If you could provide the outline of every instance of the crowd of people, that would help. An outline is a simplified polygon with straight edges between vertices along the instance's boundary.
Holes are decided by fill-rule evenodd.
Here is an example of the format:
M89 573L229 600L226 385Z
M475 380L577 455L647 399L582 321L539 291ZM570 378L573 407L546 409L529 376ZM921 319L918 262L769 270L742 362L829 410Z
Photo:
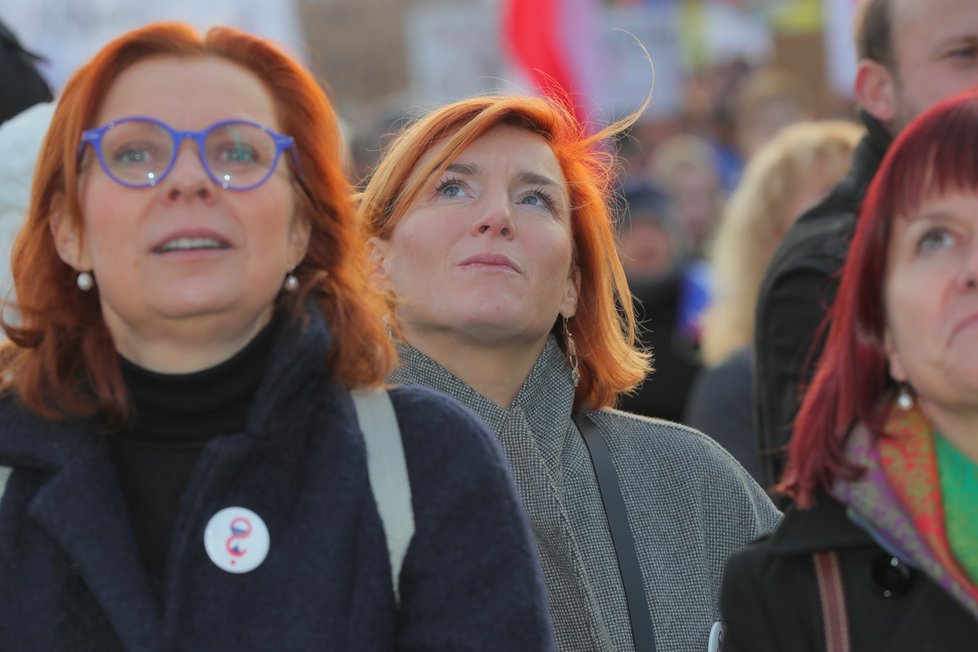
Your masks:
M0 244L4 269L0 395L0 648L23 650L509 650L581 652L970 649L978 633L978 377L978 111L978 9L973 0L860 0L853 29L859 57L851 116L821 115L805 82L774 68L716 70L724 94L707 100L691 85L688 111L671 123L645 124L645 106L599 129L581 124L561 99L504 94L465 98L395 122L367 170L356 170L332 103L308 70L270 42L235 29L156 22L117 37L81 66L55 98L36 69L37 58L2 26L0 145Z

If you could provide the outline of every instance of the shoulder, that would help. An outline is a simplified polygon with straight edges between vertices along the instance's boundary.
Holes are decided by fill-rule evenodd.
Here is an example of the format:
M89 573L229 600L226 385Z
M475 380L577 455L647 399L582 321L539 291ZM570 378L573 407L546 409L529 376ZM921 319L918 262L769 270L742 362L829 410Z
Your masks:
M456 400L432 389L421 386L395 386L388 390L393 405L402 429L409 432L424 431L429 438L440 439L461 436L478 440L493 439L485 423L469 409Z
M849 519L845 505L823 492L819 492L812 508L802 510L793 505L788 508L783 519L776 529L755 541L731 558L732 564L759 572L765 568L773 566L784 567L793 559L802 561L807 568L812 554L820 552L851 550L868 548L877 549L877 545L868 533Z
M697 466L716 463L721 465L736 464L732 457L713 440L698 430L673 422L612 409L601 409L588 414L596 422L609 440L609 445L647 454L670 463L683 460L684 465L693 465L694 470Z
M855 195L849 186L840 184L828 198L805 213L792 225L772 256L762 283L762 291L795 271L834 272L844 259L857 220L859 197Z
M606 436L626 502L632 508L648 514L659 514L675 521L674 527L686 531L692 536L708 535L705 545L716 552L717 578L727 555L777 525L780 514L764 491L733 456L701 432L681 425L613 410L600 410L590 414Z
M409 463L414 467L431 467L434 471L439 465L474 469L505 469L506 465L500 448L489 428L476 414L456 400L429 388L418 386L397 386L388 389L397 418Z
M713 439L699 431L680 424L609 409L604 409L589 413L606 435L616 461L637 480L644 477L646 485L659 485L659 490L682 487L691 499L726 504L740 504L742 509L753 514L762 525L762 530L770 529L780 516L764 492L736 459Z
M856 212L838 208L836 209L815 209L804 215L790 228L788 233L775 251L765 277L767 285L773 279L797 269L811 269L815 270L830 269L841 255L843 259L856 224Z
M29 410L14 396L8 393L0 397L0 460L8 460L29 466L56 467L61 465L73 456L80 445L84 445L93 435L86 423L80 420L53 421L42 418Z

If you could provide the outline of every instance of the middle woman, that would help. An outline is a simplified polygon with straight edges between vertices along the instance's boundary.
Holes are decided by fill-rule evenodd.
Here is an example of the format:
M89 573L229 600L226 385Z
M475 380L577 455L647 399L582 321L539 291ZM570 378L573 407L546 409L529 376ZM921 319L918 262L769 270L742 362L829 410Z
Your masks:
M776 524L779 513L745 471L713 441L691 429L610 409L619 393L633 389L647 373L648 356L634 348L634 322L627 285L616 251L609 201L614 159L600 144L628 124L626 120L589 137L567 111L550 100L522 97L484 97L460 101L436 110L404 131L391 145L360 199L378 282L390 294L402 361L391 382L425 385L456 398L483 418L496 434L511 465L537 539L559 649L591 652L634 650L625 590L595 471L573 413L596 425L608 446L621 489L659 651L704 650L718 613L717 599L726 556Z

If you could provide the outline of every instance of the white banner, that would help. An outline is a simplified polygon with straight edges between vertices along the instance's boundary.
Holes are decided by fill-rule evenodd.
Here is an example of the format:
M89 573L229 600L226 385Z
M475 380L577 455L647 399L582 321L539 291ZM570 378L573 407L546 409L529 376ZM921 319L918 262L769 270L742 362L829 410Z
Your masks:
M842 97L852 98L855 79L857 57L855 49L852 28L853 18L858 0L822 0L825 20L824 25L825 51L829 86Z
M90 58L107 42L120 34L147 23L163 20L176 20L190 23L202 30L214 25L225 25L239 28L274 41L300 60L304 59L301 49L303 38L293 0L164 0L0 0L0 17L10 28L25 47L49 60L40 67L56 94L75 69Z

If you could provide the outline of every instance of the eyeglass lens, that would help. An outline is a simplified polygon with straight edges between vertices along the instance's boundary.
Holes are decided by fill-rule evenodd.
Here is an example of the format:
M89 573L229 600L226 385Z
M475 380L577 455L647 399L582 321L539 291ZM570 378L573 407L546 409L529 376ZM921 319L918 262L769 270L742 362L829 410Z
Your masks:
M102 157L112 175L121 182L132 185L151 185L162 178L176 155L178 144L171 133L154 122L139 120L129 120L118 123L106 131L101 140ZM270 133L247 123L231 122L212 129L205 136L201 158L216 181L229 188L245 188L257 184L267 176L276 159L276 142Z

